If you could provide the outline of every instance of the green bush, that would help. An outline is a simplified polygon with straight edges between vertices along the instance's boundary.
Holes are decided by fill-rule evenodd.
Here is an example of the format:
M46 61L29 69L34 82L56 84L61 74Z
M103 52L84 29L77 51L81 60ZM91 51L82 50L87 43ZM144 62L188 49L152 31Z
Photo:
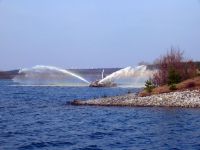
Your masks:
M168 85L173 85L181 82L181 77L177 71L173 68L172 67L169 69L168 76Z
M144 89L149 93L151 93L154 87L155 89L155 86L154 86L152 81L151 80L147 80L145 83L145 88Z
M171 91L177 90L176 85L177 84L171 84L169 88Z

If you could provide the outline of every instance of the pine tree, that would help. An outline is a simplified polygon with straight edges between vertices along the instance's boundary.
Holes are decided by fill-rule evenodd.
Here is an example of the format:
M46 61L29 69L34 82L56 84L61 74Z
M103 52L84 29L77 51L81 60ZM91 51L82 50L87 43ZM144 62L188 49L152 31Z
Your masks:
M154 87L155 89L155 87L152 82L151 80L147 80L145 83L145 90L149 93L151 93L153 89Z
M176 84L181 82L181 76L179 74L174 68L170 67L168 74L168 85L171 85Z

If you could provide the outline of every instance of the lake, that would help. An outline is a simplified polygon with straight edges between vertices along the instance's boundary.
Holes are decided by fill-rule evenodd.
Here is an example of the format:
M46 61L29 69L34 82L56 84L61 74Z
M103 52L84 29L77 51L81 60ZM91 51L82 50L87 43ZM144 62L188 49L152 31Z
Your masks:
M111 96L123 94L130 92L138 92L140 89L128 88L100 88L53 86L22 86L16 85L10 80L0 80L0 149L5 150L37 150L35 149L45 150L49 149L54 150L88 150L115 149L119 150L146 149L200 149L200 109L175 108L125 107L107 107L85 106L72 106L68 103L75 99L81 99L83 100L105 96Z

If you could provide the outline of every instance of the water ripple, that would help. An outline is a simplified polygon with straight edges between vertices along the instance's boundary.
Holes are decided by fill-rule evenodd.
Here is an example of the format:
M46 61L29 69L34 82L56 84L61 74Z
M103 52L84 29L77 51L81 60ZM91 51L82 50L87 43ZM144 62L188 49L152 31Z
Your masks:
M22 87L0 86L0 134L0 149L13 150L13 149L20 150L32 149L33 150L39 149L43 150L50 149L56 150L63 149L72 150L95 149L99 150L108 149L126 150L139 149L200 149L200 118L200 109L168 108L156 108L106 107L96 107L82 106L78 107L67 105L65 103L75 99L86 99L105 95L114 95L126 93L131 89L111 88L113 89L99 89L82 87L78 88L58 87L50 87L46 88L42 87Z

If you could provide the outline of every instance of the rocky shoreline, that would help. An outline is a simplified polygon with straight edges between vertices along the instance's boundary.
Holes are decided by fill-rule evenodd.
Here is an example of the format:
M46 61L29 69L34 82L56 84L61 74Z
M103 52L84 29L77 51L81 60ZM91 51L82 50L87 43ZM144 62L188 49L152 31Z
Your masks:
M179 107L196 108L200 108L200 89L195 89L197 90L191 90L179 91L167 93L158 94L144 97L141 97L134 94L129 94L121 96L110 97L104 98L94 99L83 101L85 100L75 100L71 102L71 105L82 105L101 106L123 106L142 107Z

